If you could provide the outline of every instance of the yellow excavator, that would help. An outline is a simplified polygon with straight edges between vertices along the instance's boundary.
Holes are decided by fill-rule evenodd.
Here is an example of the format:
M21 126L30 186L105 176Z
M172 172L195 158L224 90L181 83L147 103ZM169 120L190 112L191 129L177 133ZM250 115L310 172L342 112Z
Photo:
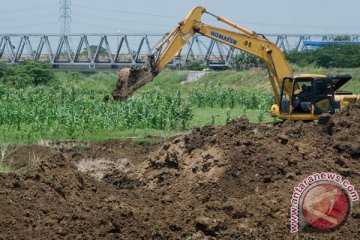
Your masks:
M351 92L339 92L338 89L351 79L351 75L336 75L330 76L315 74L294 74L290 67L281 50L264 36L256 33L234 23L222 17L214 15L202 7L195 7L184 20L177 25L156 48L156 51L148 57L148 62L141 68L124 69L120 71L116 89L112 94L114 99L118 100L125 99L130 96L134 91L152 80L176 55L185 44L197 33L253 55L263 61L267 68L269 73L269 78L274 96L275 103L271 108L271 115L280 119L301 120L307 121L312 120L317 120L322 113L334 113L340 111L345 107L359 101L360 97L352 94ZM219 21L233 28L234 31L211 26L200 21L203 14L208 14L214 17Z

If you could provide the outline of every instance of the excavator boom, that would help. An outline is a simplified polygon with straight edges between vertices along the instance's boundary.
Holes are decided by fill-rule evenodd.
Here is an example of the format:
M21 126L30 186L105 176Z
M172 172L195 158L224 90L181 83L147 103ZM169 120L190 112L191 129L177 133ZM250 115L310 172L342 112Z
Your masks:
M176 54L189 40L196 33L200 34L233 47L249 53L257 57L263 61L269 70L269 77L276 102L279 103L279 90L282 83L282 78L293 73L282 52L275 44L263 37L222 17L213 14L206 11L206 9L202 7L195 7L189 14L159 45L156 49L160 51L163 45L170 40L170 41L165 50L159 56L156 60L153 70L155 74L159 73ZM214 17L219 21L241 32L232 31L208 25L201 22L201 16L206 13ZM285 91L290 91L292 86L287 86Z

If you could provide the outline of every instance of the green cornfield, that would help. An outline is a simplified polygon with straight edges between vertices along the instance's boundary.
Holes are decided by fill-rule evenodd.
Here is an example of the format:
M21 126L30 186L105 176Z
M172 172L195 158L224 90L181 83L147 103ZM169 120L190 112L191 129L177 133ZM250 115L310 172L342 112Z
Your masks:
M77 139L82 136L91 136L99 134L104 136L115 137L117 133L132 130L163 130L170 132L187 130L194 126L199 126L197 121L193 121L194 115L201 118L200 122L204 124L225 124L236 117L240 117L239 110L232 109L241 109L243 115L250 113L255 117L254 121L263 122L273 101L272 95L253 91L240 91L233 88L213 87L195 87L186 91L182 90L175 91L165 91L161 88L155 87L149 88L139 92L126 101L120 102L111 100L104 103L103 98L108 91L98 89L90 89L76 86L80 83L68 85L32 86L21 88L16 88L4 85L0 88L0 138L2 142L21 142L25 143L36 142L42 139ZM213 109L218 113L210 115L207 113L199 116L199 109ZM222 122L215 120L225 118Z
M240 107L244 109L262 110L264 109L269 110L270 105L273 103L273 96L270 94L265 94L252 91L239 91L234 89L228 88L209 88L205 89L199 88L194 88L190 93L190 101L193 105L199 107L197 108L212 107L229 108Z
M0 106L1 110L0 121L0 136L2 139L17 138L17 140L30 141L35 138L40 139L44 136L55 136L59 135L69 138L74 138L76 135L86 133L109 132L130 129L143 129L147 128L156 129L172 130L176 129L181 130L186 129L193 115L191 106L184 101L180 93L173 95L162 94L158 92L154 92L133 98L123 102L116 102L111 100L105 103L94 91L87 91L73 88L69 89L62 87L37 87L16 90L2 91L0 97Z

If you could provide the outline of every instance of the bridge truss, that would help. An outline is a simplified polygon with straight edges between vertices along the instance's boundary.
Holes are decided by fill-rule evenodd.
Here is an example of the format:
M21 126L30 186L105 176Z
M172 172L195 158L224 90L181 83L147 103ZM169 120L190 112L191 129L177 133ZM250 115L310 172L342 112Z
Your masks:
M114 70L130 66L138 66L143 64L148 54L153 51L155 47L167 34L72 34L68 35L48 34L0 34L0 63L11 65L28 60L47 62L53 68L69 70L94 70L99 69ZM243 52L197 34L177 55L169 65L171 67L181 67L187 64L195 62L214 68L219 67L231 67L238 55L247 55ZM318 41L333 41L336 37L345 35L337 34L268 34L265 36L284 51L302 51L307 49L306 42L315 40ZM359 34L346 35L353 42L359 42Z

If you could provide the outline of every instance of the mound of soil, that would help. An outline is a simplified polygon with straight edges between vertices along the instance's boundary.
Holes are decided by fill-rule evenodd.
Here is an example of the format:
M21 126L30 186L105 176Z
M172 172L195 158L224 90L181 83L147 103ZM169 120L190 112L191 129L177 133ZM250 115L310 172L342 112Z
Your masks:
M151 145L143 146L134 144L129 141L120 142L115 140L100 143L87 144L70 142L64 142L53 144L46 143L41 146L29 146L12 149L8 161L21 162L21 167L17 173L0 174L0 239L112 239L119 239L126 226L118 224L128 222L138 210L122 201L122 199L138 199L138 194L129 192L119 193L115 186L104 181L99 181L99 175L105 175L111 170L105 166L112 167L124 163L125 155L132 163L136 165L144 161L144 157L156 147ZM96 171L83 165L84 162L95 163L104 163L106 159L106 165L100 164L100 168ZM37 157L41 161L33 164L28 161L29 155ZM23 171L25 163L27 163L27 171ZM124 173L126 163L122 167ZM113 168L112 172L120 168ZM27 155L23 152L27 150Z
M125 68L121 70L120 70L118 74L118 80L117 78L116 88L112 93L113 99L118 101L125 100L130 97L133 93L136 90L152 80L154 78L151 72L150 72L143 68Z
M25 173L0 175L0 238L11 239L31 238L44 239L70 238L81 239L93 238L98 239L294 239L356 239L360 234L360 207L358 202L354 202L351 216L342 227L330 232L322 233L309 231L290 235L289 218L290 202L294 187L311 174L317 172L332 172L340 174L355 186L360 186L360 106L354 107L334 116L324 116L318 123L286 122L282 124L250 124L247 119L239 119L223 127L208 126L200 129L194 129L190 134L174 137L158 147L133 147L123 152L119 142L108 142L93 147L85 154L83 150L71 149L60 150L38 163L29 167ZM99 169L103 174L98 178L95 165L101 163ZM129 168L124 162L124 158L129 159ZM104 163L104 158L115 164ZM84 165L85 160L93 161ZM115 153L111 149L117 149Z
M239 119L224 127L205 127L201 129L194 129L192 133L186 136L181 136L167 143L150 157L149 161L143 163L135 174L143 186L161 196L160 201L164 204L154 206L154 213L161 212L162 228L164 232L172 226L174 218L180 233L200 237L211 236L220 239L281 239L294 237L289 234L289 213L291 197L295 187L304 179L313 173L326 171L337 173L350 180L355 187L360 185L360 107L355 107L333 117L324 116L318 123L286 122L281 125L266 124L262 125L249 124L247 119ZM304 233L298 236L318 239L339 238L355 238L359 236L360 219L360 208L357 202L353 207L352 216L343 227L336 231L325 234L321 233ZM169 235L162 235L163 238L176 235L180 238L187 236L167 231Z

